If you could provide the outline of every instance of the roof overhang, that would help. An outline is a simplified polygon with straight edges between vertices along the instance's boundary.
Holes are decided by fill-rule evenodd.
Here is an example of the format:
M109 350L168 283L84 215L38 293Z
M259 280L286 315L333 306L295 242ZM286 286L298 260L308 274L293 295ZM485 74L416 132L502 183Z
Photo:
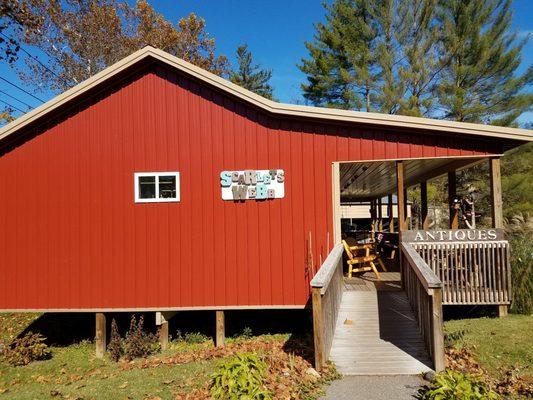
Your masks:
M145 59L152 58L223 91L275 115L318 119L331 121L362 124L395 129L405 129L483 136L524 142L533 141L533 131L529 130L488 125L465 123L443 120L395 115L333 109L280 103L266 99L220 77L161 50L148 46L136 52L96 74L92 77L68 90L8 124L0 129L0 141L58 108L72 101L85 93Z
M392 160L368 161L345 163L340 163L340 184L341 198L343 202L358 202L381 198L391 194L395 194L397 190L396 161ZM409 159L403 160L404 166L404 183L406 188L443 175L450 171L461 170L487 159L487 156L475 156L477 157L433 158Z

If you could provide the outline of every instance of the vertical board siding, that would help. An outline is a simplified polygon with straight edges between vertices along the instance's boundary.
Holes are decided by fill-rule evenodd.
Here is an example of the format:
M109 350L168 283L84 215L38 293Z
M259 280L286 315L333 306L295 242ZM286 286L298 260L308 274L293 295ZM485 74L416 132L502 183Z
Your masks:
M0 309L71 309L218 306L303 306L309 298L309 281L333 246L331 164L336 161L470 155L499 153L498 145L478 139L414 134L285 118L276 118L166 68L155 67L77 106L59 119L35 131L33 138L0 155L0 180L4 188L0 191ZM286 173L285 198L260 202L233 202L221 200L219 177L221 170L265 169L282 168ZM180 171L180 203L134 204L134 172Z

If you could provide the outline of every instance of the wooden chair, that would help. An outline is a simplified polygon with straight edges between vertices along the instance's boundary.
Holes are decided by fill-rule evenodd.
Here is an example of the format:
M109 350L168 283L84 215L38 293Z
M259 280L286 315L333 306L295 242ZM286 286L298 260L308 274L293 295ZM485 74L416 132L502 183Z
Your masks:
M370 271L373 271L378 279L380 279L380 275L376 267L375 262L377 262L386 273L387 270L382 260L380 259L379 254L375 253L371 254L371 251L375 246L371 243L353 246L349 246L345 240L341 240L348 257L347 263L348 267L348 277L351 278L354 273ZM352 252L362 251L361 250L365 251L365 256L358 256Z

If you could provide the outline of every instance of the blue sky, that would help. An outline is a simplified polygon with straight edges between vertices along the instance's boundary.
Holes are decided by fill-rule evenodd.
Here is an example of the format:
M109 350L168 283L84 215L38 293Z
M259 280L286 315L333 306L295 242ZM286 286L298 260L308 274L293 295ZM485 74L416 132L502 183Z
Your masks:
M275 97L284 102L294 102L301 99L300 84L305 81L305 76L296 68L302 57L307 57L307 52L303 42L311 39L314 33L313 24L324 20L324 9L320 0L160 0L149 1L158 12L163 13L166 18L175 22L181 17L193 12L205 18L208 32L215 38L218 53L227 55L233 63L235 50L241 43L247 43L257 62L273 70L272 84L275 89ZM513 27L522 35L530 34L531 38L523 53L522 69L533 63L533 0L515 0ZM0 79L0 89L32 105L39 104L36 100L14 89ZM14 82L19 83L15 73L5 65L0 65L0 75ZM533 112L522 116L521 121L533 121ZM47 99L53 94L47 93L39 96ZM37 51L27 48L37 55ZM10 99L13 105L17 103Z

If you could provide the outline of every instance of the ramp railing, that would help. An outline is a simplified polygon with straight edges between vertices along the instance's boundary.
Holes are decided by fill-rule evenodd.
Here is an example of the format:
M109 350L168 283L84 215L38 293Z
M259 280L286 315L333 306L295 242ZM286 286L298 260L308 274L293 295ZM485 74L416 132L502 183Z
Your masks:
M331 348L339 310L343 292L343 266L342 261L343 247L341 243L334 247L325 260L311 282L313 318L315 360L315 368L320 371L328 359Z

